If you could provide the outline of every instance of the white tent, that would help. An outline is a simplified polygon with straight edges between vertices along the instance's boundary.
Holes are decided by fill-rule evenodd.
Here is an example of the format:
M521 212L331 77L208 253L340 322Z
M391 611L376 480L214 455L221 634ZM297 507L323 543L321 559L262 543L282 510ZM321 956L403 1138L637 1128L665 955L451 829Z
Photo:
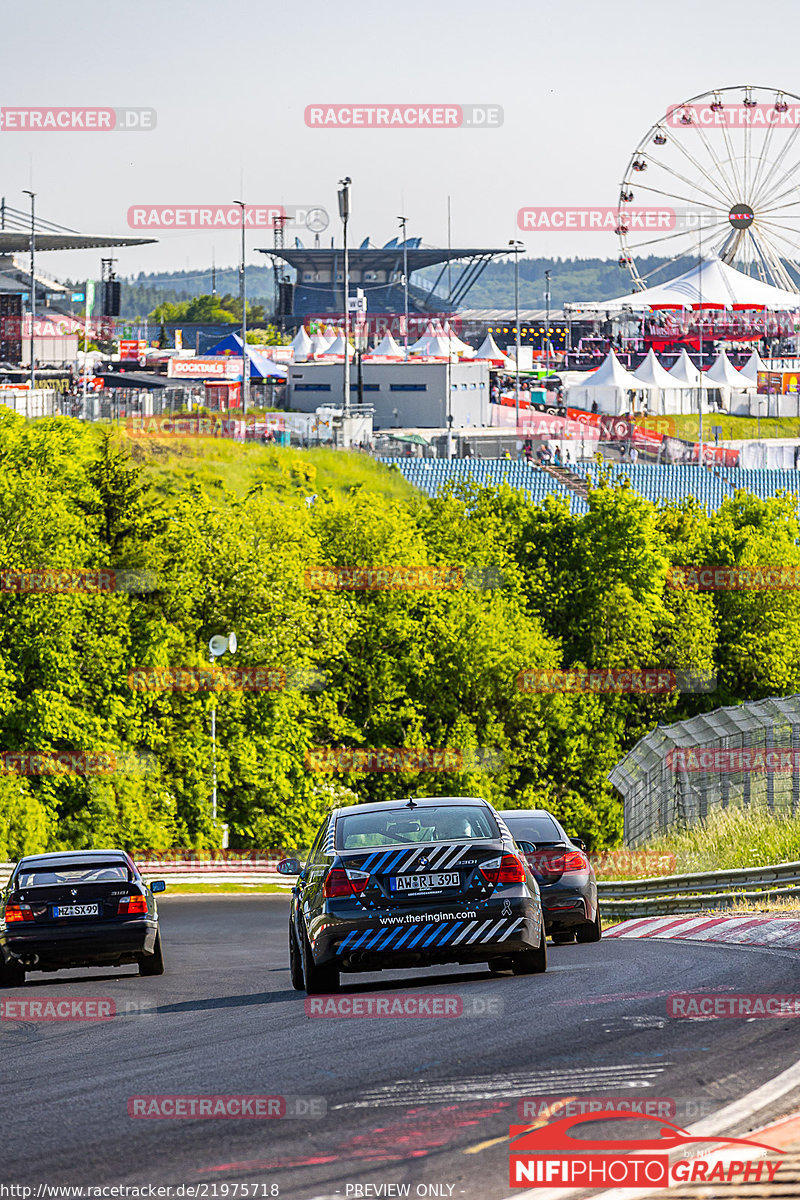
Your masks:
M337 336L340 331L339 329L334 327L332 324L328 324L324 331L324 337L331 343Z
M706 379L718 386L731 387L738 390L751 388L755 386L755 380L751 380L742 375L740 371L736 369L727 357L727 353L723 349L718 356L714 363L705 374Z
M740 374L753 383L757 383L757 375L759 371L766 371L768 368L761 358L757 349L754 349L748 360L740 370Z
M669 413L678 412L682 409L680 392L692 386L669 374L659 361L651 347L648 354L633 374L640 383L650 387L653 393L653 400L649 407L650 412Z
M733 268L716 256L711 256L674 279L647 289L605 301L593 301L564 306L565 308L598 313L640 312L649 308L690 307L694 305L719 305L729 308L735 305L775 311L800 310L800 293L787 291L774 287Z
M703 374L693 362L684 347L677 361L667 373L680 385L697 388L706 386Z
M355 352L352 346L346 342L343 330L338 330L336 338L328 347L324 353L324 357L337 357L344 358L345 347L347 344L348 357L355 358Z
M313 334L310 339L310 345L308 357L315 358L323 356L326 352L332 340L321 334Z
M449 340L442 332L422 339L410 349L410 353L417 357L441 358L458 360L458 352L455 344L451 345Z
M567 403L576 407L588 409L595 403L599 413L618 415L633 408L630 393L651 392L654 385L643 383L624 367L612 350L601 365L594 371L590 373L582 384L568 389Z
M402 360L404 357L404 349L396 341L389 331L383 338L366 357L379 357L392 358Z
M409 353L412 353L425 346L430 338L434 335L434 328L433 323L429 321L424 332L414 343L409 346Z
M310 357L312 348L312 341L306 332L305 327L301 325L290 346L292 353L293 361L298 362L304 361Z
M512 369L514 364L511 361L496 344L491 334L487 333L486 337L475 353L475 359L484 359L495 363L508 369Z
M443 334L459 356L470 359L476 357L475 349L469 344L462 340L451 328L449 321L444 323Z

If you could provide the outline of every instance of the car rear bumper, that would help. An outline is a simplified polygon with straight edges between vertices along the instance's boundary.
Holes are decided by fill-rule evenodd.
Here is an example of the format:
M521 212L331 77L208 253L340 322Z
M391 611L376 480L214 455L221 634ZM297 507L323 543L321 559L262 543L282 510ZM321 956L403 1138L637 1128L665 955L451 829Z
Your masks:
M6 961L22 961L29 970L45 970L68 966L81 966L106 963L134 962L142 954L153 953L158 926L157 920L139 919L99 923L79 922L47 929L35 928L6 931L0 940L0 951Z
M596 886L590 879L584 884L575 885L561 880L550 885L540 884L542 905L548 933L573 929L578 926L594 920L597 906Z
M480 962L529 950L539 945L542 925L541 911L537 901L528 898L457 913L428 914L428 921L416 914L400 915L388 912L367 918L345 919L323 924L313 939L312 950L315 962L319 964L337 960L342 969L364 971L393 967Z

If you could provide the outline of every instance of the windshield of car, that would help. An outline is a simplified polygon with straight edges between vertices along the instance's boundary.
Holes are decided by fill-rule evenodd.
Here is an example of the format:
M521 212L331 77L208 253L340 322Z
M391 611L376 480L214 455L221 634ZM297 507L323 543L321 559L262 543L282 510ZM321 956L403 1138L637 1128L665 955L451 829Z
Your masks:
M17 888L30 888L68 884L79 884L105 882L128 882L130 874L126 864L118 862L66 866L57 864L38 863L35 868L22 868L15 878L14 883Z
M525 840L533 843L564 842L564 837L553 820L547 816L508 816L501 814L509 830L516 841Z
M351 849L386 845L471 839L498 839L500 834L488 808L476 805L437 805L422 807L347 813L340 816L337 821L336 842L338 849Z

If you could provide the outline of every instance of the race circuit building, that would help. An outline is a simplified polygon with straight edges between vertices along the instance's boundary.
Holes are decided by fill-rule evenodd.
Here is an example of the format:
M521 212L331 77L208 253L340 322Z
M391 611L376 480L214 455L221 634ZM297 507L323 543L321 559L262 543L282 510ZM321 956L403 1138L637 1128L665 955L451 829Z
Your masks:
M420 238L408 238L406 244L396 238L381 247L372 246L368 237L358 247L349 250L350 295L362 288L367 302L367 316L404 313L403 270L406 259L409 277L408 300L410 317L453 313L491 260L509 254L508 249L446 249L422 246ZM288 325L296 328L317 318L341 323L344 312L344 251L336 246L305 248L297 237L294 247L275 247L259 251L269 256L280 270L280 262L295 270L294 282L287 273L280 285L280 315ZM453 276L452 287L448 282L448 265L456 262L466 265ZM439 270L422 280L417 273L438 266Z

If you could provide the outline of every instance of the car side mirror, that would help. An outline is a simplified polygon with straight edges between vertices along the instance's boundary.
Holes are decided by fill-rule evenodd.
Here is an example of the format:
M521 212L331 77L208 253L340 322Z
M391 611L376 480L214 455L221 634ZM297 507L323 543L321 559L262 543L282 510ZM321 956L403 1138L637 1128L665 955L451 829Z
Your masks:
M302 869L300 861L296 858L287 858L278 862L276 869L279 874L286 875L299 875Z
M516 844L523 854L532 854L536 853L536 844L523 840L517 840Z
M587 850L587 846L585 841L579 838L572 835L569 835L571 842L579 849L584 852L588 851Z
M150 889L152 893L160 893L165 891L166 887L165 881L158 880L160 881L155 881L150 884Z

